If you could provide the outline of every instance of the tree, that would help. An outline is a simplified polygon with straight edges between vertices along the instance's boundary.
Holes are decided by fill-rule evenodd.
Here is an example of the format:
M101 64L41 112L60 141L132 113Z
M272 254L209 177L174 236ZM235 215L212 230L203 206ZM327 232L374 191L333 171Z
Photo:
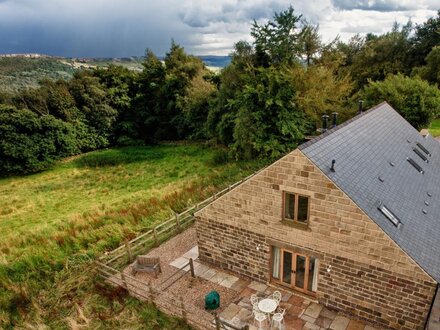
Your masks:
M434 83L440 86L440 46L435 46L428 55L425 60L427 65L419 67L413 69L413 75L417 74L424 79L434 84Z
M249 158L259 156L277 158L296 146L312 128L311 123L303 112L298 109L295 104L295 91L293 87L292 78L286 70L270 67L272 68L258 68L255 76L249 76L244 88L239 91L234 100L230 100L230 106L237 109L233 133L234 141L232 145L233 151L236 157Z
M314 25L304 20L303 25L301 31L299 40L301 47L301 54L307 65L309 67L316 58L322 47L321 39L319 33L319 25Z
M72 126L50 115L40 116L29 110L19 110L11 106L0 106L0 174L6 174L29 173L40 171L47 168L52 165L55 160L74 154L78 151Z
M399 30L399 25L395 24L392 31L379 36L371 36L367 37L365 42L359 51L354 54L352 58L352 62L347 68L352 78L356 83L356 90L361 89L370 79L374 81L384 80L388 74L407 73L411 71L407 66L407 51L410 47L409 36L412 26L410 21Z
M412 68L413 67L422 66L426 64L425 60L434 47L440 46L440 10L438 10L437 17L430 18L422 24L416 25L415 30L414 36L410 40L412 46L408 49L409 53L408 67Z
M301 43L299 42L301 34L297 25L300 21L301 15L297 16L294 14L294 10L291 5L286 11L274 14L274 19L263 25L260 25L254 20L251 30L251 35L255 41L254 41L257 57L259 56L260 64L264 64L263 57L268 59L268 63L261 66L274 65L280 65L281 63L290 64L297 62L301 53Z
M411 78L400 74L388 76L384 81L374 82L370 81L361 94L361 95L366 102L366 106L369 107L384 101L386 101L394 108L412 125L418 130L429 125L432 119L440 115L440 91L437 87L432 85L418 77Z
M293 87L296 91L295 102L296 106L308 116L315 123L317 128L320 124L322 115L334 112L338 112L341 118L347 119L350 116L349 107L347 107L347 101L353 88L353 83L348 75L339 78L332 68L321 65L313 65L306 68L302 66L296 66L290 69L290 73L293 81Z

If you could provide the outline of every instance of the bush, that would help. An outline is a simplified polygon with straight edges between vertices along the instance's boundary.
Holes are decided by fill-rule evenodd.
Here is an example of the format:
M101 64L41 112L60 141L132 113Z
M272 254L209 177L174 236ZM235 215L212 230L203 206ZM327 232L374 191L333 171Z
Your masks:
M393 107L412 125L417 129L428 127L432 120L440 114L440 91L437 87L432 85L418 77L411 78L400 74L388 76L384 81L378 82L374 82L370 81L361 94L365 98L367 106L372 106L384 101L387 101Z
M55 160L74 154L78 151L72 126L50 115L39 117L30 110L19 110L11 106L0 106L0 174L23 173L30 173L40 171L52 165Z

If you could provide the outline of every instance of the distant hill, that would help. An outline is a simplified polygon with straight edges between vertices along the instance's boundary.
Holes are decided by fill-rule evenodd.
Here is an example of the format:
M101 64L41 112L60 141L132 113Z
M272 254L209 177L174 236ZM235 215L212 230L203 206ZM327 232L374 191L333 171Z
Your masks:
M39 81L46 78L55 80L60 79L70 79L76 70L86 68L105 67L111 64L124 66L131 70L142 71L142 65L143 57L111 58L74 58L54 57L38 54L12 54L10 55L0 55L0 92L15 92L24 88L37 87ZM230 56L198 56L206 65L216 71L226 66L230 63Z
M231 60L230 56L198 56L207 66L212 67L223 68L230 64Z

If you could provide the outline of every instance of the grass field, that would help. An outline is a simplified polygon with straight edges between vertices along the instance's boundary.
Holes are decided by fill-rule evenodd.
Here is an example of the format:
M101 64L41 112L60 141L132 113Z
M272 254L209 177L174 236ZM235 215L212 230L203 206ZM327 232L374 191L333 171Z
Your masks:
M178 329L186 327L178 321L159 313L152 307L128 297L124 292L107 288L92 279L88 265L99 253L117 246L125 239L133 238L140 232L164 220L175 211L180 211L258 169L262 164L257 162L216 164L218 151L198 145L180 144L170 144L150 147L130 147L94 152L64 161L51 170L33 175L0 179L0 308L0 328L13 328L17 325L27 327L72 328L84 326L95 329L121 328Z
M440 136L440 119L434 119L428 129L431 135L435 137Z

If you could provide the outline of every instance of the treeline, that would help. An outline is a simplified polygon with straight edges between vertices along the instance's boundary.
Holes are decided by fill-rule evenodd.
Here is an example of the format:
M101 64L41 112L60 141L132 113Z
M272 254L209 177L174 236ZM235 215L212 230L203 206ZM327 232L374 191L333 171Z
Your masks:
M417 128L425 127L440 111L440 93L437 86L440 82L440 14L415 28L409 23L401 28L396 24L390 32L380 35L356 36L346 43L337 39L327 44L321 41L318 27L306 21L291 8L275 14L273 20L261 25L255 21L251 29L252 43L241 41L236 44L232 53L232 63L218 74L209 71L200 59L185 53L183 48L173 42L163 61L147 50L142 72L134 72L119 66L77 72L70 81L42 81L39 88L24 90L14 95L3 93L0 97L0 173L27 173L43 170L59 158L110 146L150 144L160 141L181 139L208 140L228 147L230 157L240 158L261 157L278 157L293 148L307 136L315 132L322 115L338 112L342 121L356 114L358 98L364 99L367 107L386 100L397 109Z

